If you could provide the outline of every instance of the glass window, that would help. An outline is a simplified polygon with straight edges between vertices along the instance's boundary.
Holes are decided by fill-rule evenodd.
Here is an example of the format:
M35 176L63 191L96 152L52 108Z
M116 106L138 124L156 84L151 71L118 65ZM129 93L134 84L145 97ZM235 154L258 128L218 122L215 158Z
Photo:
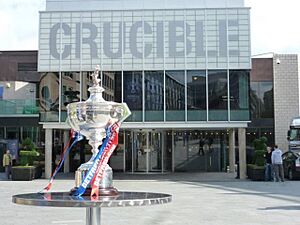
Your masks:
M103 80L103 87L105 90L103 94L104 99L107 101L121 102L121 89L122 91L121 84L121 72L119 71L117 72L103 72L102 78Z
M250 105L251 119L255 119L259 118L260 110L260 106L259 89L259 82L251 82L250 85Z
M37 127L29 127L25 126L27 127L23 127L22 136L22 140L26 140L24 139L29 138L36 144L38 144L39 140L38 141L38 136L39 128Z
M187 100L188 116L188 120L191 121L206 121L207 117L206 112L206 72L204 71L187 71Z
M169 121L184 121L185 119L185 76L184 71L167 71L165 72L166 94L166 120Z
M249 71L230 71L230 76L229 80L230 88L230 106L231 114L230 119L238 121L249 120Z
M5 137L5 130L4 132L5 127L0 127L0 139L4 139Z
M19 139L20 135L20 127L8 127L6 128L7 136L6 138L9 139Z
M40 116L40 121L43 122L58 122L59 100L59 74L50 72L48 73L42 73L41 76L39 87L39 96Z
M212 70L208 71L208 89L209 111L209 120L216 121L226 121L228 120L228 116L227 111L228 110L227 103L228 103L227 98L227 74L226 70Z
M110 159L110 165L113 169L115 171L123 171L124 165L124 148L125 150L124 141L124 131L120 131L119 134L118 143L117 147L113 153L112 157Z
M93 85L92 78L91 76L93 72L82 72L82 93L81 95L82 101L86 101L88 99L89 95L89 93L88 88L92 86Z
M175 171L200 171L213 172L221 171L222 165L222 158L225 153L226 140L226 136L225 132L217 131L189 130L191 131L177 131L173 133L174 137L174 163Z
M251 113L252 119L267 118L274 118L274 111L273 90L273 83L270 81L263 81L261 82L251 82L250 87L251 87L250 91Z
M62 100L61 109L61 121L65 121L67 117L67 110L66 106L70 103L76 102L80 101L80 73L78 72L62 72L62 79L61 77L62 83L62 93L61 102Z
M2 86L0 86L0 99L4 99L3 98L4 87Z
M163 71L145 71L144 81L145 93L145 121L163 121L164 117L163 109L164 105L164 88Z
M132 152L133 144L133 138L132 131L124 131L125 139L124 147L125 155L125 171L128 172L132 172L133 170L132 165L133 167L133 156Z
M261 105L261 118L274 118L274 109L273 104L274 106L273 97L273 86L272 82L260 82L260 99L262 104Z
M123 96L124 94L123 100L128 106L132 113L130 117L126 119L126 121L130 122L138 122L142 121L142 108L143 110L142 102L143 98L142 91L142 72L140 71L125 71L123 74Z

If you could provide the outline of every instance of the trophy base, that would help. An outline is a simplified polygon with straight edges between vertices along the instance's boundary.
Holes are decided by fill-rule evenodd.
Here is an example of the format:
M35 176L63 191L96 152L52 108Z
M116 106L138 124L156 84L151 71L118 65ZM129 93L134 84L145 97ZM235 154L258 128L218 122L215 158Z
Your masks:
M109 187L107 188L99 188L99 196L102 197L100 196L109 197L115 197L119 195L119 193L117 189L113 187ZM91 188L87 188L84 193L83 196L90 196L92 190ZM70 195L73 195L77 189L77 187L74 187L74 188L70 190Z

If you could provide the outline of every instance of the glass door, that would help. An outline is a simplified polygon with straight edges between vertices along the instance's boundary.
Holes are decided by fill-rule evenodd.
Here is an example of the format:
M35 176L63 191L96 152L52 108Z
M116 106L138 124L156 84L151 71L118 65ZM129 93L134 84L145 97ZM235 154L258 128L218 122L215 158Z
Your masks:
M162 133L155 131L137 131L133 133L133 144L132 148L133 160L133 171L138 172L160 172L162 169L162 158L161 154L162 150Z
M146 132L133 132L133 154L134 158L133 163L133 170L137 172L147 172L147 166L148 152L147 139L148 133Z
M148 132L148 172L161 172L162 168L162 159L161 155L162 149L162 136L161 132L150 131L152 132Z

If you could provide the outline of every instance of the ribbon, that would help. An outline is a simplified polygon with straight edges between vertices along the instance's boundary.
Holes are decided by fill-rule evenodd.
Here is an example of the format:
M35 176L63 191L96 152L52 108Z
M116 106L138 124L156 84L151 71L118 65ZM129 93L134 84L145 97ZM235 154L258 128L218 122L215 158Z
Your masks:
M76 134L72 133L72 135L64 149L61 155L61 156L60 160L47 185L41 192L45 191L49 191L51 189L54 179L58 172L61 168L66 158L70 151L79 141L83 140L83 136L76 132L74 133ZM74 142L69 146L70 143L72 138L75 138Z
M91 192L91 199L97 199L99 195L99 186L105 170L106 164L107 166L108 161L112 154L118 144L118 133L120 124L118 123L116 123L112 125L111 130L111 135L107 144L104 150L104 154L102 154L101 158L99 163L94 177L91 182L92 191Z
M95 173L101 157L107 144L108 144L109 138L110 140L111 127L108 127L106 133L106 137L102 145L95 158L92 166L89 170L81 184L74 192L72 195L75 196L79 196L83 195L87 187L91 182L95 175Z

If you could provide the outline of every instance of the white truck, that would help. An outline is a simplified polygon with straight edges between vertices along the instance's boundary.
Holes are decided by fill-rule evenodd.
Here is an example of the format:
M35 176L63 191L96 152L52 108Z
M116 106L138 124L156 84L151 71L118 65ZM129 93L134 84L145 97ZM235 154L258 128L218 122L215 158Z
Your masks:
M289 144L289 151L300 152L300 117L296 117L292 119L290 123L290 129L288 130L287 137Z

